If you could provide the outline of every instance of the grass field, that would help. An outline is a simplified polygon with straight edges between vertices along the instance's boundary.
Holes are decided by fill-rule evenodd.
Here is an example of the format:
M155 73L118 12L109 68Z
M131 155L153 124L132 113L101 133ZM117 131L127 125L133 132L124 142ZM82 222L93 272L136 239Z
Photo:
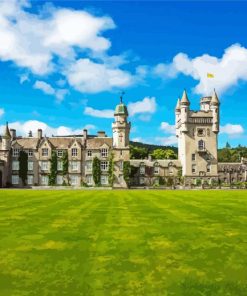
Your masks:
M18 296L93 295L186 295L190 296L211 295L234 295L238 296L247 295L247 191L64 191L49 191L1 190L0 195L0 296Z

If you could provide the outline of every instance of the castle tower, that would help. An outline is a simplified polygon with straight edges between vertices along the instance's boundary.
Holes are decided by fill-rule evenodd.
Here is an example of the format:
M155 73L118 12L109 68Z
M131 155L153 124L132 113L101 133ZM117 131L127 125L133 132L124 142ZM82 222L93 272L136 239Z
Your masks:
M131 125L128 121L128 112L127 107L123 104L122 99L122 95L120 98L120 102L121 103L116 106L114 114L115 122L112 123L113 139L113 147L116 148L124 148L129 147L129 134Z
M8 125L8 121L6 124L4 135L2 137L2 150L10 150L11 146L11 136L10 131Z
M182 166L183 176L187 179L198 179L198 178L209 181L218 178L218 172L217 149L219 126L219 101L216 92L214 91L213 95L201 98L200 103L200 111L192 111L189 107L190 105L186 91L184 91L180 106L181 111L179 115L179 110L176 106L176 134L178 138L178 153Z
M6 123L5 131L2 137L2 141L0 143L0 188L3 187L7 186L10 176L10 161L11 141L11 135L9 130L8 123Z

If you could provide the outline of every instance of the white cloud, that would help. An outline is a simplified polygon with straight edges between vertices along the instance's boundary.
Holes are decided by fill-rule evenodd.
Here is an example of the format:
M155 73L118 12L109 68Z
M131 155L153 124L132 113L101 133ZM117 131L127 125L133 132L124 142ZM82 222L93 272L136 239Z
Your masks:
M161 122L160 129L166 133L171 134L175 134L175 125L171 125L167 122Z
M107 91L113 88L119 88L128 87L138 80L138 73L133 75L127 71L120 69L120 66L127 62L125 54L120 55L108 56L107 51L111 45L110 39L101 35L107 30L116 28L112 18L105 16L96 16L84 10L75 10L67 8L58 8L53 5L44 5L38 12L34 13L26 10L32 6L30 0L1 0L0 5L0 61L10 61L19 67L27 69L33 74L44 75L52 73L59 73L58 81L68 80L69 84L77 90L81 92L95 93L103 91ZM20 81L22 83L27 80L27 77L22 76ZM56 96L60 101L63 97L61 92Z
M66 135L81 134L83 133L83 129L85 128L89 130L92 130L96 128L94 125L86 125L86 126L79 129L73 129L69 127L63 126L56 127L52 127L43 122L35 120L28 120L30 121L22 122L17 121L15 122L9 123L9 127L17 130L17 135L26 136L28 135L29 131L32 131L34 136L36 134L38 129L42 129L43 130L43 134L48 136L55 135L62 136ZM1 125L0 128L1 133L4 131L5 125Z
M194 89L195 93L206 95L211 93L214 87L218 91L216 92L222 93L231 87L237 85L239 81L247 81L247 48L244 47L238 44L233 44L233 45L225 49L225 51L221 58L220 58L206 54L193 58L189 58L185 53L180 53L175 56L171 64L159 64L154 69L154 73L164 78L168 77L172 78L176 77L180 73L192 77L199 82ZM207 73L212 73L215 78L207 78Z
M0 117L2 117L3 116L5 112L3 108L0 108Z
M111 90L113 88L120 88L130 86L134 81L134 77L129 73L120 69L111 67L106 64L96 63L87 58L88 59L80 59L69 67L65 72L69 83L72 86L77 90L82 92L95 93L103 91Z
M226 134L232 137L237 137L243 134L244 132L244 127L243 129L242 125L238 124L229 124L229 123L225 125L220 127L220 133L222 134Z
M144 140L142 137L136 137L132 139L131 140L131 141L136 142L142 142L143 144Z
M56 89L54 88L49 84L43 81L39 81L39 80L35 82L33 86L36 89L38 89L42 91L46 94L50 95L54 95L57 99L58 102L61 102L64 98L69 92L68 90L64 89Z
M95 52L107 50L111 44L109 40L101 36L102 32L115 27L113 20L109 17L97 17L85 11L76 10L61 8L56 8L53 6L49 6L49 10L38 13L31 13L26 11L26 8L31 5L29 1L10 0L2 0L0 3L0 59L3 61L12 61L18 66L27 68L36 74L45 74L53 70L55 66L54 61L55 56L68 59L72 59L76 56L75 47L84 50L88 49Z
M102 110L98 110L91 107L86 107L84 111L84 114L87 115L95 117L104 118L113 118L114 116L114 111L109 109Z
M155 113L157 106L155 97L145 97L143 100L131 103L128 104L128 111L130 116L135 116L133 115L147 113L151 114Z
M159 145L166 145L164 146L176 145L177 143L177 137L175 136L171 136L167 137L156 137L155 140Z
M55 95L55 89L49 84L43 81L36 81L33 87L36 89L42 90L45 94L54 95Z

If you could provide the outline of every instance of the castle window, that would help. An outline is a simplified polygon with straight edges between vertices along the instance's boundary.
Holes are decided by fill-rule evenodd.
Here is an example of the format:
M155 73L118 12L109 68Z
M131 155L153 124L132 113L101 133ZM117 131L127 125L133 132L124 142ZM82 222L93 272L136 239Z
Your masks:
M42 175L41 178L41 185L47 186L48 184L48 176L44 175Z
M28 161L28 171L33 171L33 161Z
M20 152L20 149L13 149L12 157L13 156L14 157L18 157Z
M102 149L101 150L101 157L108 157L108 149L104 148Z
M61 175L57 175L57 185L62 185L63 183L63 176Z
M87 161L86 164L86 170L88 171L92 171L92 161Z
M141 164L140 169L140 174L145 174L145 165L143 164Z
M107 171L108 169L108 161L101 161L101 170L103 171Z
M12 170L19 170L19 161L13 161L12 164Z
M197 130L197 135L200 137L205 136L205 130L200 128L200 129Z
M123 161L120 161L119 164L119 168L122 172L123 168Z
M196 173L196 165L194 164L192 164L192 173Z
M159 164L157 163L155 163L154 168L154 174L157 174L155 175L159 174Z
M72 157L76 157L78 154L78 149L76 148L72 148L71 153Z
M198 143L198 150L201 151L205 150L205 144L203 140L200 140Z
M63 162L62 161L58 161L57 164L57 169L58 171L62 171L63 169Z
M48 156L48 148L43 148L42 151L42 156Z
M71 164L71 170L74 171L78 171L79 170L79 166L80 162L76 161L71 161L70 166Z
M211 165L209 164L207 164L207 172L210 172L211 170Z
M29 149L28 152L28 157L32 157L33 155L33 150Z
M86 181L88 185L92 185L93 184L93 180L92 175L87 175L86 180Z
M27 178L27 184L29 185L33 185L33 175L28 175Z
M92 150L88 150L87 153L87 155L88 157L92 157Z
M140 185L144 185L145 183L145 178L144 177L140 177L140 181L139 179L140 183Z
M63 155L63 150L58 150L57 152L57 156L60 157L64 156Z
M46 171L48 171L48 161L42 161L41 164L41 170Z
M71 185L75 185L74 186L78 185L79 178L77 177L79 176L75 176L73 175L69 177L71 178L70 179Z
M14 185L18 185L19 183L19 176L17 175L12 175L12 184Z
M102 175L101 178L101 184L104 185L108 185L108 176L104 175Z
M192 161L195 161L196 159L196 155L194 154L192 154Z

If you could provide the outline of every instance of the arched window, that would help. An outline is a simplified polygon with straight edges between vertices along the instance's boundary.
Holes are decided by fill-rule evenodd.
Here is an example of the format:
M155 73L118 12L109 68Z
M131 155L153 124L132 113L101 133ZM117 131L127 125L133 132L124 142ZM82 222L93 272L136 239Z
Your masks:
M198 150L200 151L201 149L201 151L205 149L205 144L203 140L200 140L198 143Z

